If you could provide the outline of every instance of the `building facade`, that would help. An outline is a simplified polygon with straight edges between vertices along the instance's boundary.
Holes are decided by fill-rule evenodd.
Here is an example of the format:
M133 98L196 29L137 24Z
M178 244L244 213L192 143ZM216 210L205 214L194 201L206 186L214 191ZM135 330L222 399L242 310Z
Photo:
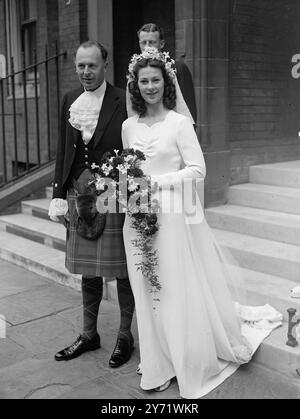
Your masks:
M80 43L88 39L95 39L103 43L109 50L109 63L108 80L120 87L125 87L127 66L131 55L139 50L136 32L145 22L154 22L163 27L166 35L166 48L177 60L184 60L191 70L194 80L198 111L197 134L204 153L208 171L205 187L206 206L217 205L225 202L228 185L247 182L250 165L300 159L300 143L298 138L300 106L300 80L292 76L292 57L300 52L299 39L300 4L298 0L84 0L0 0L0 54L6 58L6 72L12 71L9 56L13 55L15 69L21 69L23 63L30 66L36 49L39 61L43 59L46 43L51 56L58 40L59 50L68 54L59 61L59 98L68 90L78 86L73 59L76 48ZM45 74L41 69L38 75L39 91L38 102L40 111L38 124L36 123L36 101L33 94L27 111L33 115L29 119L30 161L33 166L36 162L35 137L39 124L40 129L42 162L47 160L47 129L50 123L50 139L51 157L55 157L55 146L57 135L58 106L55 102L57 95L50 95L53 105L47 122L44 90ZM17 164L21 164L24 159L24 114L22 98L22 81L18 80L16 128L10 115L14 112L9 88L5 93L5 130L7 139L13 136L16 129L20 151ZM50 91L57 81L57 74L54 68L50 70ZM13 156L13 150L5 150ZM2 129L0 125L0 148Z

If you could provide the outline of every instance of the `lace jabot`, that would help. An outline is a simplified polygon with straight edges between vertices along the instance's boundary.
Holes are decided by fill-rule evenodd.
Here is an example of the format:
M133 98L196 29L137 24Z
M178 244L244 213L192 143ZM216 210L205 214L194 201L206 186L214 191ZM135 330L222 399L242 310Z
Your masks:
M103 99L106 87L105 81L96 91L86 91L79 96L71 106L69 110L70 114L69 122L73 127L81 132L83 141L87 145L91 139L95 131L98 122L99 116L101 110Z

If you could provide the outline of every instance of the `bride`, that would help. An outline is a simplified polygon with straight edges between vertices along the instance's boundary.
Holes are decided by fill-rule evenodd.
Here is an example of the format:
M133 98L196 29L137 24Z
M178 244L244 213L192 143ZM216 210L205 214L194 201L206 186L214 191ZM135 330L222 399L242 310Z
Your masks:
M169 386L172 378L176 377L181 397L198 399L217 386L241 364L250 361L254 348L241 331L241 322L237 314L229 281L231 273L227 270L223 255L204 217L202 209L198 199L196 219L191 221L186 211L173 211L171 203L182 199L181 187L187 180L204 179L206 174L205 161L191 119L175 111L177 102L176 77L169 55L151 48L138 56L134 56L129 67L129 91L132 108L135 114L123 123L122 136L124 148L134 148L144 152L146 160L142 168L146 174L151 176L151 183L158 185L157 196L162 208L158 215L159 229L153 240L153 248L157 249L159 261L157 271L161 288L154 296L147 281L137 269L140 258L134 245L136 234L127 215L124 227L124 238L130 282L135 298L140 350L141 389L162 391Z

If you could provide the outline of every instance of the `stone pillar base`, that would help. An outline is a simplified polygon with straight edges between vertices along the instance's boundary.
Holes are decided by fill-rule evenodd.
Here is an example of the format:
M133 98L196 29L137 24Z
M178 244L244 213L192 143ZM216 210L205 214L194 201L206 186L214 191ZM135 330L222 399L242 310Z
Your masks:
M218 205L222 205L227 203L227 192L230 182L230 166L231 154L229 150L227 151L222 151L210 152L204 153L207 169L207 176L205 182L205 207L209 207Z

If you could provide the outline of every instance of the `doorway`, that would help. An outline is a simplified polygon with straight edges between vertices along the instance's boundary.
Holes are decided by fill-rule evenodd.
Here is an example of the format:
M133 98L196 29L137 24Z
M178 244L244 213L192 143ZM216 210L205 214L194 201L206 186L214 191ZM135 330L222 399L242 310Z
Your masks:
M113 31L114 71L114 84L119 87L126 88L126 75L129 62L132 55L140 52L138 43L137 32L143 24L151 22L155 23L164 29L166 45L165 50L170 52L171 57L175 57L175 4L174 0L113 0Z

